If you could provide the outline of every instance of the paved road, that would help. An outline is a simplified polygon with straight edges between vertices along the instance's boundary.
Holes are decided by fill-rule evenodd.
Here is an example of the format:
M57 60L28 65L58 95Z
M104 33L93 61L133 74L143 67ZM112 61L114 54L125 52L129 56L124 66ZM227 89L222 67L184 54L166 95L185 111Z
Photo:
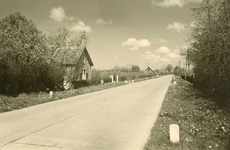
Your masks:
M22 150L26 149L31 150L67 150L71 149L76 150L138 150L142 149L148 138L151 129L160 109L163 99L171 80L172 76L168 75L157 79L153 79L141 82L129 84L124 86L78 96L27 108L6 113L0 114L0 150Z

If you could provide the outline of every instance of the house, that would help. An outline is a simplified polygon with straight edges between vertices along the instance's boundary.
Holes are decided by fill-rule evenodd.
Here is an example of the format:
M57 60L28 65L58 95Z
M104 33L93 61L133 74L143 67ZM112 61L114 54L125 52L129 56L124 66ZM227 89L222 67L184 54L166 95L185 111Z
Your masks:
M64 81L63 85L65 89L67 89L71 88L71 82L74 80L87 80L91 79L91 68L93 65L92 59L91 58L86 47L77 49L69 49L67 50L63 49L59 51L55 57L57 58L56 62L57 62L61 63L64 68L65 72L64 77Z
M148 66L146 70L145 68L145 73L148 74L154 74L154 71L149 67Z

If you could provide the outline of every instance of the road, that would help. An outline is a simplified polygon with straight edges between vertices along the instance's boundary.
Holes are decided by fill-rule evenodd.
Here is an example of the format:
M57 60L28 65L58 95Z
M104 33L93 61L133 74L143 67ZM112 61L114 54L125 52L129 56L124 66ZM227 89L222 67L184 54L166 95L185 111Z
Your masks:
M82 95L48 103L10 112L0 114L0 150L71 150L69 149L78 150L141 150L147 141L152 127L160 110L163 99L173 76L169 75L154 79L148 80L136 83L131 83L127 85Z

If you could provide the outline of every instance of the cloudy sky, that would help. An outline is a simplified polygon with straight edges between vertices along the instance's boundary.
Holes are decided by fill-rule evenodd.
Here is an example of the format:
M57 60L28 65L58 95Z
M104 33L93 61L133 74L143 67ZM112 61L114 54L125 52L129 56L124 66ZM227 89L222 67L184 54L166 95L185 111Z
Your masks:
M81 31L86 31L89 41L87 48L94 63L94 68L101 69L111 69L116 65L125 67L130 64L139 65L141 69L147 68L147 63L153 69L160 68L169 64L177 65L179 60L183 60L179 54L180 48L188 46L185 40L187 37L186 31L188 26L192 26L195 20L192 15L191 7L192 8L199 4L195 0L38 0L0 0L0 19L2 19L13 13L18 11L36 24L38 29L47 34L61 27L65 27L77 35Z

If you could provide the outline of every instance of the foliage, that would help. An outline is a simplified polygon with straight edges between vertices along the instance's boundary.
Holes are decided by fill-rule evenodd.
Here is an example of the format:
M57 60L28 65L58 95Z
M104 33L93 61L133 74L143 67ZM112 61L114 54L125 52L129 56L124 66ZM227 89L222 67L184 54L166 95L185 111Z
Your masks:
M76 81L72 81L72 85L74 86L74 90L75 89L88 86L89 84L87 80L78 80Z
M101 74L100 70L94 69L92 69L91 72L91 78L94 79L100 80L101 78Z
M173 71L173 67L172 64L168 64L165 68L165 70L169 73L171 73Z
M176 75L180 75L181 73L181 68L178 66L177 65L174 69L174 74Z
M189 36L189 42L190 46L185 52L188 62L191 62L195 67L194 71L196 75L195 84L197 86L207 90L211 94L220 96L229 97L230 85L230 33L230 19L229 21L230 13L230 3L228 0L218 1L206 0L202 1L198 7L193 9L194 15L197 19L195 26L191 30Z
M125 67L115 66L114 66L113 70L118 71L129 71L129 69Z
M154 70L155 74L160 74L160 70L158 69L156 69Z
M81 68L84 64L84 58L83 54L80 58L76 58L79 57L75 54L79 54L85 47L88 41L88 37L85 34L85 32L81 32L81 34L77 37L72 38L71 36L71 32L65 28L63 27L59 29L50 34L47 38L47 44L49 47L49 52L50 64L55 63L59 65L60 72L62 72L62 78L65 78L66 84L70 83L75 80L77 80L80 72L78 72L79 68ZM75 66L66 68L66 65L74 65Z
M1 84L0 93L9 95L16 96L21 92L26 92L28 93L34 91L44 90L45 88L50 86L47 81L49 80L49 76L47 70L48 65L47 64L47 57L46 52L47 48L45 44L45 40L44 36L36 27L34 23L30 20L28 20L18 12L12 14L5 18L0 21L0 71L0 78Z
M58 90L63 89L63 81L64 79L68 81L67 83L77 79L79 72L76 71L83 65L83 57L80 57L78 61L76 58L76 51L82 50L87 43L88 39L85 33L81 33L79 37L71 38L71 33L66 28L61 28L51 34L47 37L38 30L35 25L31 20L28 20L18 12L13 14L12 14L0 21L0 83L1 81L0 90L0 94L4 94L14 96L16 96L20 93L26 93L43 91L50 90ZM75 63L75 66L67 68L66 65L71 63Z
M137 65L132 65L131 70L131 71L136 72L140 72L140 67Z

